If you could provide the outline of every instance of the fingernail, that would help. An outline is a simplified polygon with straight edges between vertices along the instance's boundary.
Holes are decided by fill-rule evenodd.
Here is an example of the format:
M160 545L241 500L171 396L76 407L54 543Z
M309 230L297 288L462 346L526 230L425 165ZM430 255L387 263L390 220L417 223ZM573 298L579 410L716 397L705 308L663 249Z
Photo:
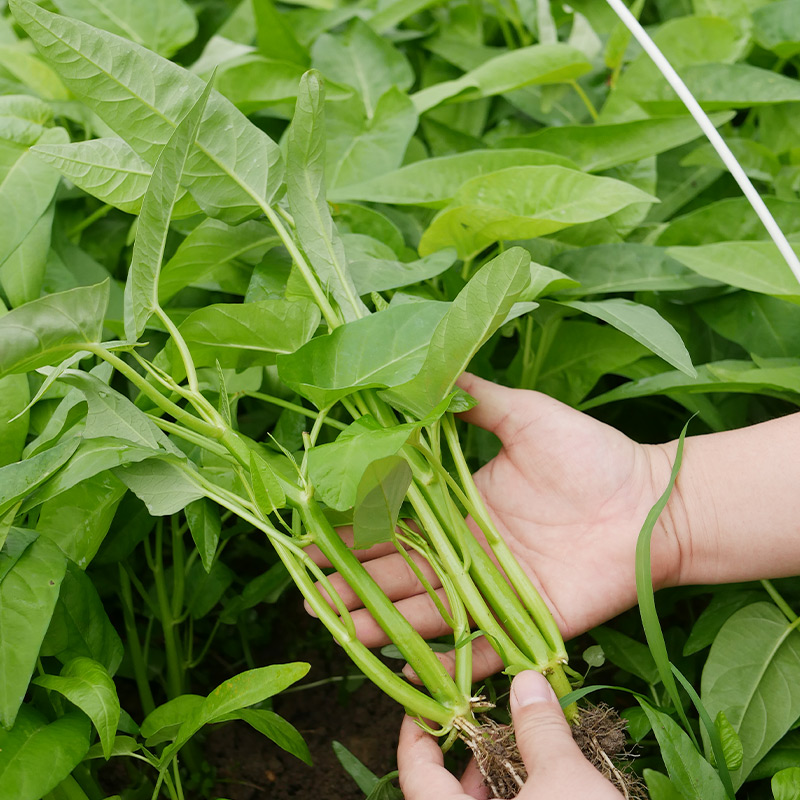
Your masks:
M545 677L533 670L529 670L519 673L513 680L511 690L511 701L512 711L535 703L558 702L555 693Z
M317 616L316 612L313 609L307 600L305 600L304 603L304 608L307 614L311 616L316 618Z

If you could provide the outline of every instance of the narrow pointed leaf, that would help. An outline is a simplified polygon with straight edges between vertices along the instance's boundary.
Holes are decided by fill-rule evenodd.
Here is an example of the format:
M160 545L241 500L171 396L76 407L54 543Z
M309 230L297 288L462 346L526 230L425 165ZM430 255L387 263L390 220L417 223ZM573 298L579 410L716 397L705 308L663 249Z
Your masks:
M200 97L175 129L156 162L142 205L132 259L125 290L125 333L130 342L136 341L142 333L150 316L159 308L158 293L158 281L163 259L170 222L175 204L180 192L180 184L189 154L193 148L211 91L211 82L209 82Z
M216 553L221 531L221 521L216 506L204 497L188 504L185 509L186 520L193 540L200 556L201 561L206 572L210 572Z
M250 469L255 500L259 509L263 514L268 515L285 506L286 500L285 494L275 474L269 464L254 451L250 453Z
M316 72L310 71L303 76L299 90L295 114L288 136L287 163L287 192L299 240L325 291L334 297L340 308L345 320L354 320L368 313L357 292L347 269L344 248L328 208L325 192L325 149L323 91L321 80Z

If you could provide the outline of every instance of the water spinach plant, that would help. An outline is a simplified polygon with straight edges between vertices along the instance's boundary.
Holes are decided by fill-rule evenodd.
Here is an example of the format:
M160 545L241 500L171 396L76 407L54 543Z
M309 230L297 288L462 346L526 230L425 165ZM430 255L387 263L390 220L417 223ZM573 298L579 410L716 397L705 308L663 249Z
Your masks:
M177 756L191 766L198 760L188 740L206 723L241 719L306 759L298 732L260 704L305 674L303 663L251 669L202 697L190 694L180 625L199 617L200 592L217 601L233 580L220 560L237 524L263 533L282 564L264 586L289 578L360 671L445 742L462 737L484 766L496 797L516 795L525 773L511 756L492 757L498 729L480 716L491 704L472 687L472 645L482 635L501 657L507 674L537 668L563 698L580 679L550 612L498 533L470 474L475 454L493 447L462 435L456 415L475 403L456 383L467 368L589 408L665 395L669 418L695 412L710 431L734 426L764 409L711 403L707 393L757 394L785 408L800 397L797 358L759 314L793 328L797 284L736 197L702 197L722 173L692 120L683 115L624 31L589 2L555 15L516 1L487 15L481 3L368 3L281 10L271 2L245 0L187 70L169 59L198 33L184 3L170 3L169 38L78 4L54 3L67 17L28 0L10 0L7 22L16 62L0 54L3 81L28 81L0 103L2 192L20 205L0 220L0 283L11 310L0 318L0 369L8 427L0 483L0 798L100 797L79 763L99 755L137 757L154 767L153 796L183 797ZM792 724L775 727L738 762L719 743L757 740L744 715L705 724L718 767L705 760L682 706L651 604L647 636L659 666L625 657L640 644L615 631L595 632L608 659L646 683L655 704L630 717L640 738L654 730L671 778L649 769L652 797L670 797L686 771L701 776L709 798L733 796L727 760L743 780ZM119 594L130 662L144 718L140 727L122 714L112 677L121 664L119 641L108 620L81 639L76 597L114 519L112 545L127 555L141 543L153 581L152 592L129 565L119 566ZM387 597L336 529L352 525L356 549L392 542L451 629L454 675ZM693 66L682 41L711 42L700 59L740 68L750 30L740 18L698 13L664 25L659 42ZM423 683L414 687L359 641L347 604L307 550L313 546L342 577ZM771 175L773 213L796 232L796 167L733 138L752 176ZM729 125L754 76L736 71L732 99L721 93L718 71L708 81L713 124ZM156 706L146 654L155 623L164 635L164 704ZM95 225L110 235L84 242L96 255L113 245L124 270L106 269L79 245ZM123 531L125 510L137 504L158 520L140 536ZM21 753L43 753L54 739L60 742L53 775L42 776ZM774 74L766 104L800 100L795 81ZM199 570L209 579L189 600L185 577ZM152 613L142 638L133 611L139 602ZM100 600L86 587L84 608L100 619ZM757 130L777 149L790 147L765 124ZM442 30L417 51L414 43L434 22ZM711 686L703 701L722 712L726 708ZM577 726L583 712L567 701L564 712ZM91 752L87 715L101 739ZM770 43L768 20L760 20L759 41ZM401 47L426 66L415 72ZM604 27L605 51L592 26ZM759 268L737 269L746 256Z

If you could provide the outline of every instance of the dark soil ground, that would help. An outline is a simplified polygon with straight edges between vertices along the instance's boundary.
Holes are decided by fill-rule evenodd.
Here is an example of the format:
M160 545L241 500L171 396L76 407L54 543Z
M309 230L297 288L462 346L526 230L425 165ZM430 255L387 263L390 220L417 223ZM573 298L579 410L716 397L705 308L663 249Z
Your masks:
M215 770L217 782L209 796L237 800L282 800L286 798L317 798L321 800L360 800L365 796L340 764L332 748L332 741L339 741L379 777L395 769L397 738L403 714L402 709L370 683L362 680L343 682L340 676L353 674L357 671L317 622L306 617L296 596L271 637L276 646L265 649L258 660L264 664L298 660L308 661L312 666L303 683L313 683L333 676L333 682L298 691L287 692L275 698L274 710L294 725L304 737L311 751L314 766L308 766L283 750L242 722L219 726L210 732L205 745L205 757ZM285 644L299 643L301 650L292 652ZM392 667L397 670L403 664L394 660Z

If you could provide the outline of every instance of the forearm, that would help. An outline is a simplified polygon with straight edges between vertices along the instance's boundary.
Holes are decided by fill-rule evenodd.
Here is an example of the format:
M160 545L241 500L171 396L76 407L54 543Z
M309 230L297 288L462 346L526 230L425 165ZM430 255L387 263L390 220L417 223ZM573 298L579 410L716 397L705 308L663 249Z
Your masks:
M677 562L669 583L682 585L733 582L800 574L800 412L786 417L734 431L687 438L681 471L665 513L664 526L676 542ZM673 460L677 444L673 442L663 448Z

